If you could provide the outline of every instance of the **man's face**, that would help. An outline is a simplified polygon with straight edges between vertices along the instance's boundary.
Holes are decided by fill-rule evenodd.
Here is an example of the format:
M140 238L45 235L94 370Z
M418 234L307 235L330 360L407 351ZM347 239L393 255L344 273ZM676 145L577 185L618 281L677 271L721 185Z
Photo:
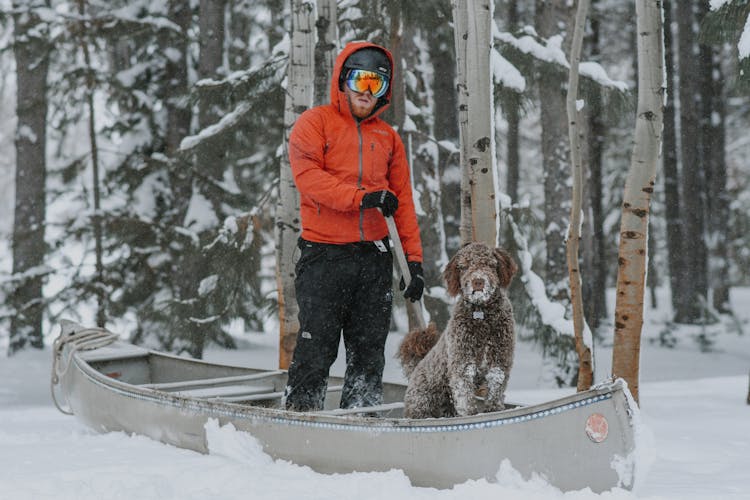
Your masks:
M353 116L362 119L369 117L372 112L377 102L376 98L372 96L371 92L368 90L363 93L359 93L352 90L346 85L343 85Z

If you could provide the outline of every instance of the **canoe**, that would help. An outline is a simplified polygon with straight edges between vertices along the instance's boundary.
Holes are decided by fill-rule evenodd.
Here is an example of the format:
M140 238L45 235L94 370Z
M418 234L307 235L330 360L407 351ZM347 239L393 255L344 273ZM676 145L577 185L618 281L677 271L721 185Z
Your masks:
M322 474L402 469L413 485L446 488L473 479L495 480L502 461L506 460L527 479L536 473L563 491L590 488L596 493L616 487L631 489L635 476L636 426L634 415L637 410L622 381L607 382L592 389L541 404L509 406L506 410L463 417L418 420L402 418L404 384L384 384L384 403L376 407L343 410L338 408L342 379L330 378L325 409L318 412L292 412L281 409L280 402L286 382L286 372L210 363L149 350L120 340L119 335L65 321L55 347L53 374L53 398L60 409L73 414L84 423L99 432L120 431L147 436L158 441L207 454L206 422L211 418L254 436L269 456L308 466Z

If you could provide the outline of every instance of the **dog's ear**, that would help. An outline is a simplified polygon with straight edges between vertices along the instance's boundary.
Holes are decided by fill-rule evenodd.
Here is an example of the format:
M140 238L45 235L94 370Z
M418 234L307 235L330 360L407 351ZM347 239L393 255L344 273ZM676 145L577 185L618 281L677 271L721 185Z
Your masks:
M448 294L453 297L457 296L461 292L460 277L456 261L456 255L449 262L444 270L443 275L446 285Z
M510 284L514 276L518 270L518 266L510 254L502 248L497 248L493 249L493 254L498 262L498 267L497 272L500 284L503 288L507 288Z

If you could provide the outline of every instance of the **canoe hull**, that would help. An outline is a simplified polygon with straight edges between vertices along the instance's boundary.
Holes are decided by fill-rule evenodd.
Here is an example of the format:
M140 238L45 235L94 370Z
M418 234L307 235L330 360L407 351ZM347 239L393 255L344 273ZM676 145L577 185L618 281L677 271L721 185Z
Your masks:
M588 487L597 493L616 486L631 488L634 469L617 465L632 462L635 447L631 405L620 381L544 404L460 418L415 420L400 418L374 418L289 412L279 409L186 397L141 387L124 381L144 369L132 367L138 363L170 362L178 366L184 362L190 378L247 373L247 369L217 365L150 352L148 357L120 359L104 365L91 363L91 353L72 354L70 367L62 379L62 391L75 416L98 432L123 431L147 436L162 442L204 453L208 451L205 423L216 418L221 425L229 423L257 439L271 457L309 466L322 473L340 473L402 469L414 485L447 488L471 479L495 478L502 461L506 460L525 477L538 474L563 491ZM600 427L592 433L592 415ZM174 380L180 377L179 369L174 368ZM605 434L601 432L601 422L605 423Z

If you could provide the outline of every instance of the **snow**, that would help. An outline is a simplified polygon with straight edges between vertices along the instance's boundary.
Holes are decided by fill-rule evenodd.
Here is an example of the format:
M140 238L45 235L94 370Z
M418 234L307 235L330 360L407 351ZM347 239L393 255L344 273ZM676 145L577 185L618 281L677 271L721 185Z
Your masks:
M214 228L219 224L219 220L210 201L194 186L192 195L185 218L184 226L192 231L197 232Z
M497 50L493 49L490 53L491 66L494 83L511 89L520 93L524 92L526 88L526 83L525 79L517 68L504 58Z
M717 10L724 6L726 4L730 2L732 0L711 0L709 1L710 9L711 11Z
M99 434L55 409L49 396L50 349L23 351L11 358L0 358L0 498L12 500L169 499L322 499L341 498L405 500L417 499L630 500L636 499L663 500L748 499L747 472L750 465L750 407L745 402L750 364L750 343L746 335L720 326L705 328L715 341L714 350L702 353L694 338L702 328L678 327L673 334L680 340L674 349L659 347L656 341L669 313L667 306L647 310L641 356L640 412L638 465L652 463L648 474L637 479L635 493L617 488L597 495L587 489L562 493L538 477L526 481L506 461L499 469L495 482L469 481L446 491L412 486L402 471L324 475L309 468L270 458L252 437L213 420L206 423L210 454L205 455L165 445L147 438L119 433ZM540 354L526 343L520 343L510 377L508 401L541 402L568 394L572 389L539 388ZM277 358L277 341L271 334L245 334L237 351L209 350L207 359L274 368ZM750 323L750 288L732 289L732 304L745 331ZM401 380L400 370L392 356L402 336L393 333L388 340L386 380ZM599 380L604 379L612 346L597 345ZM344 369L340 358L332 370L340 375ZM615 466L628 466L630 457L623 457ZM659 295L660 304L668 304L664 293ZM58 333L56 328L47 343Z
M738 50L739 60L750 56L750 13L747 19L742 33L738 43Z

